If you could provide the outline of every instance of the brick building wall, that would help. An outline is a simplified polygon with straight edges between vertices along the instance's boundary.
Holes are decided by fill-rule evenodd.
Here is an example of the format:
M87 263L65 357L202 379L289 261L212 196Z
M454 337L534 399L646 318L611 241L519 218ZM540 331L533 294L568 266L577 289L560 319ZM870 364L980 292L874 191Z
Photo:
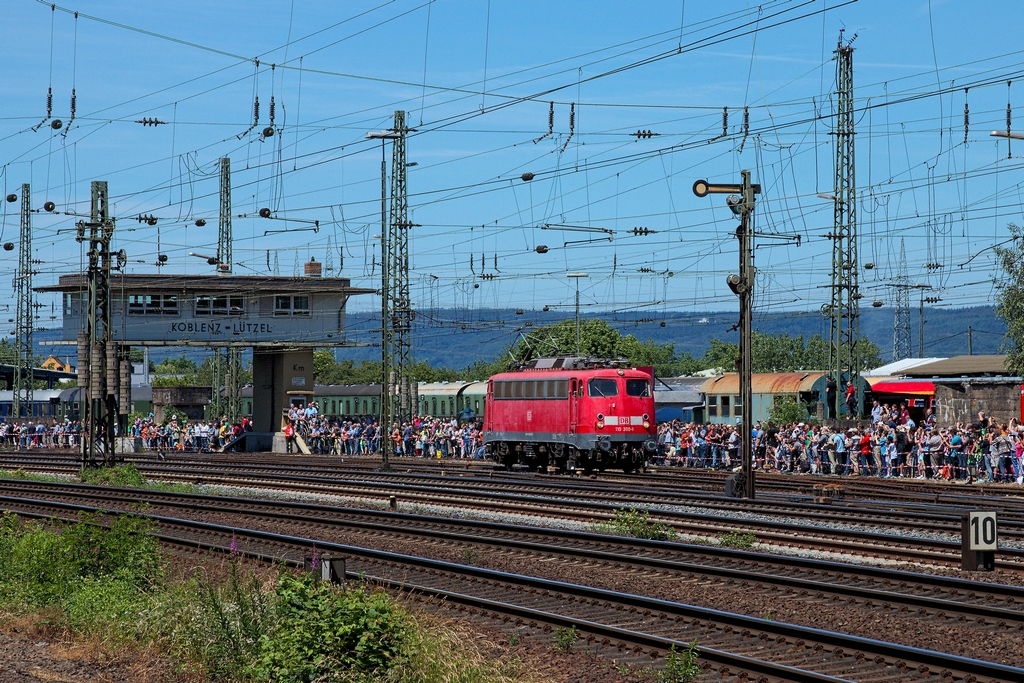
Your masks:
M1021 383L985 383L975 384L959 382L941 383L935 382L935 412L938 426L953 426L959 423L967 423L976 422L978 411L984 411L989 418L1001 423L1006 423L1012 418L1021 419Z

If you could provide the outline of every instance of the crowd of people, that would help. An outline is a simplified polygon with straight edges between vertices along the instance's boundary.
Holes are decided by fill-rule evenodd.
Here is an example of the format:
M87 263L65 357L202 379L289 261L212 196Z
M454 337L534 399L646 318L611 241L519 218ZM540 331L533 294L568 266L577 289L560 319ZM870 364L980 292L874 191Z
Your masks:
M22 424L6 422L0 425L0 443L7 447L24 449L33 448L68 448L77 447L80 443L81 427L77 421L65 420L49 424L42 422L29 422Z
M342 455L370 455L378 453L382 436L379 421L373 418L344 418L321 415L317 401L302 407L291 406L284 431L288 453L296 449L295 436L301 436L312 453ZM455 417L441 418L415 416L411 421L393 423L391 429L383 437L391 439L393 454L420 457L483 459L482 426L480 422L459 422Z
M751 432L754 467L765 471L860 476L935 478L983 482L1013 482L1024 485L1024 425L1012 419L1007 423L997 423L980 412L976 422L943 428L936 427L934 415L930 409L919 423L913 420L906 405L883 405L876 401L872 407L870 426L843 430L800 422L788 425L756 424ZM736 469L740 464L741 426L705 425L675 421L659 425L659 452L654 460L658 464L717 469Z
M875 400L870 412L870 426L844 430L801 422L785 425L757 422L751 432L754 467L766 471L853 476L909 477L1024 484L1024 425L1014 419L1000 424L979 413L976 422L939 428L930 409L920 421L914 421L906 404L884 405ZM302 438L312 453L330 455L372 455L380 452L381 437L391 439L395 455L436 458L484 458L481 422L424 416L394 425L383 435L375 418L324 416L316 401L306 406L289 408L284 433L288 452L297 451L297 436ZM739 466L743 427L723 424L700 424L675 421L658 425L659 448L652 464L715 469L734 469ZM208 452L217 450L253 428L247 417L233 423L226 418L207 420L170 419L158 424L152 414L134 419L127 431L144 449L162 452ZM0 423L0 444L12 448L78 448L83 430L78 422L67 419L59 422Z

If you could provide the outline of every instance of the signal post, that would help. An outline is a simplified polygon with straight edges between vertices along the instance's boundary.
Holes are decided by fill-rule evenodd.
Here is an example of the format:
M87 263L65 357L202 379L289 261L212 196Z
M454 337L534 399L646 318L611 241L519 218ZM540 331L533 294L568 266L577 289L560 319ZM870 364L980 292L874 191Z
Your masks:
M712 194L728 194L727 204L735 215L740 217L741 223L736 232L739 243L739 275L728 275L727 280L728 287L739 297L740 319L740 356L738 360L740 380L741 408L741 442L743 489L743 498L755 499L755 483L752 456L752 362L751 344L752 338L752 297L754 282L754 270L752 262L752 239L751 218L755 205L755 195L761 193L760 185L750 183L751 174L749 170L741 170L742 184L712 184L705 180L697 180L693 186L693 193L700 198Z

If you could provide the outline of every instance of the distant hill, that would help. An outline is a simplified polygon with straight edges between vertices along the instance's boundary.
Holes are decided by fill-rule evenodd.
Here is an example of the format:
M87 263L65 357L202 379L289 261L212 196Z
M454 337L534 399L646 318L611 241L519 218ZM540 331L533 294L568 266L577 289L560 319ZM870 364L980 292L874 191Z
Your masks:
M490 360L506 352L522 333L534 328L566 319L565 311L498 309L436 309L418 312L413 331L414 358L438 366L463 368L478 360ZM738 333L728 331L738 320L736 312L649 312L642 315L597 314L622 332L660 343L674 343L678 353L688 352L696 357L702 355L714 338L738 342ZM973 328L973 353L978 354L998 353L1006 328L991 306L964 308L927 308L924 355L946 357L968 353L968 327ZM827 320L816 312L758 312L755 316L755 328L764 333L812 336L816 334L828 335ZM860 332L881 348L883 360L892 357L893 308L867 308L861 312ZM352 341L373 343L372 329L379 329L379 313L355 312L347 315L348 338ZM75 346L54 344L60 337L60 330L42 330L35 333L35 346L39 354L74 358ZM154 362L183 355L198 360L209 354L195 348L152 347L149 355ZM379 359L380 347L339 349L338 359ZM911 310L912 356L918 353L919 328L918 309Z

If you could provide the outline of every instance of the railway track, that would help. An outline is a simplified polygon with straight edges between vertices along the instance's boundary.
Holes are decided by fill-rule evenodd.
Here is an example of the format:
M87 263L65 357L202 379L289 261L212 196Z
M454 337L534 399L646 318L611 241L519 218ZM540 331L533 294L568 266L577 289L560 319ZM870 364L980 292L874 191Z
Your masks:
M906 614L912 612L924 619L971 621L977 625L1024 631L1024 588L880 568L871 568L818 560L774 557L763 553L697 545L632 539L579 531L538 528L529 529L503 523L441 518L414 514L345 508L308 503L298 503L195 494L165 494L129 489L88 486L69 486L0 481L0 503L13 510L26 499L34 505L42 501L86 501L105 510L129 513L128 501L175 512L174 516L203 515L240 515L239 521L252 525L255 521L312 524L330 530L356 531L365 537L394 538L440 542L460 549L470 544L541 557L582 558L597 565L612 564L635 571L656 570L677 579L713 581L742 589L835 600Z
M784 547L817 549L840 554L857 554L877 559L959 566L960 547L958 542L779 521L783 504L790 506L788 518L829 524L837 519L837 509L822 511L805 503L782 503L774 505L769 501L735 501L719 497L696 501L668 491L606 489L583 482L535 482L526 478L458 477L383 473L285 474L289 467L269 466L251 468L251 464L228 463L219 467L189 467L182 463L142 463L139 468L150 477L165 480L319 493L359 499L385 501L395 495L407 504L431 504L587 521L610 519L617 509L628 505L651 506L652 516L672 525L681 532L695 535L722 534L739 529L756 533L761 543ZM913 512L885 510L879 519L871 516L874 510L851 506L842 509L841 521L881 527L890 525L914 531L921 528L953 534L959 532L960 516L925 510ZM1024 572L1024 548L1002 548L996 566L1003 571ZM1004 539L1024 539L1024 520L1001 518L1001 533ZM722 512L751 512L755 517L722 517ZM45 467L66 468L67 464L46 463Z
M711 664L720 675L759 680L814 681L901 681L909 678L926 683L956 681L1019 681L1024 674L1022 669L869 639L597 588L283 534L149 514L160 525L161 541L185 546L222 549L229 537L243 540L249 551L272 557L301 558L315 546L322 552L346 558L349 578L362 577L373 582L414 593L429 602L442 601L474 618L488 620L504 628L531 631L576 627L586 644L580 647L610 654L618 661L650 663L674 645L679 647L698 639L703 660ZM104 510L101 506L21 499L22 512L43 516Z

